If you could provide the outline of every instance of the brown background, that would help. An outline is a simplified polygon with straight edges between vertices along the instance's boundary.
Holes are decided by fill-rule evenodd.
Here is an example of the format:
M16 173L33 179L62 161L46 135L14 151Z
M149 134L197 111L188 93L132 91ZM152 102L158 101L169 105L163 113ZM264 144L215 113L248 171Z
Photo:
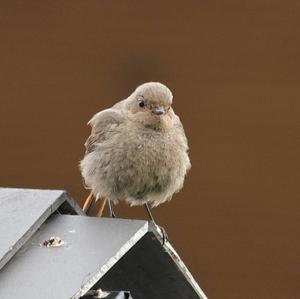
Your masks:
M300 298L299 185L300 45L300 1L170 1L1 1L0 16L0 60L1 64L0 107L0 161L1 165L0 184L6 186L67 189L81 205L88 192L83 189L77 165L84 152L83 144L89 133L86 123L93 114L128 96L138 84L151 80L165 82L173 92L176 111L183 121L189 140L193 167L181 192L174 197L172 202L153 210L158 222L167 229L172 242L209 298L281 298ZM141 208L130 209L122 204L116 208L120 217L143 218L145 214Z

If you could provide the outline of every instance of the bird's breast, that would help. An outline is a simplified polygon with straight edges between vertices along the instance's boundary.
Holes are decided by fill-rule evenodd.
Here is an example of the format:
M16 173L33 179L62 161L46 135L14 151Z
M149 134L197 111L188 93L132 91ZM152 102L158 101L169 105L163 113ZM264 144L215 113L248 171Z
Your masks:
M126 188L132 196L137 198L141 197L150 192L162 192L175 178L183 168L182 165L185 154L182 147L174 135L170 133L147 129L149 130L132 130L124 134L119 134L118 147L112 150L116 153L111 162L114 168L116 176L116 185L119 190Z

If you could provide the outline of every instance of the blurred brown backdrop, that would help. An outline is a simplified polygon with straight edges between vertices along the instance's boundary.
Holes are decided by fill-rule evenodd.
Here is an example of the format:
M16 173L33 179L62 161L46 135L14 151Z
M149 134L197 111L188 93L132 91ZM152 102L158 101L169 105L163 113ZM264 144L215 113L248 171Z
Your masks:
M159 223L167 229L172 242L209 298L273 298L300 298L299 186L300 80L300 6L299 1L111 1L0 1L0 61L1 65L0 116L0 185L7 186L41 188L64 188L81 204L88 193L83 188L77 165L84 152L83 144L89 133L86 123L93 114L128 96L137 85L146 81L160 81L168 85L174 93L175 109L183 121L189 140L193 167L181 192L174 197L172 202L159 207L153 211ZM145 214L141 208L130 209L124 205L118 205L117 212L120 217L143 218Z

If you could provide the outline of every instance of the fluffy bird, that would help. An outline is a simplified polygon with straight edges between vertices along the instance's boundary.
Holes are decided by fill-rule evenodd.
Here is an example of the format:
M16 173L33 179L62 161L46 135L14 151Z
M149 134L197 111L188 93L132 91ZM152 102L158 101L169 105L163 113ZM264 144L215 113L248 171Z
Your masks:
M87 123L92 127L91 133L85 144L86 150L84 158L80 163L81 172L86 186L91 189L91 193L84 205L84 210L88 209L94 196L96 200L102 198L109 201L111 216L115 216L111 205L124 200L132 206L144 204L152 221L153 219L148 204L154 207L171 199L174 193L178 192L183 186L185 176L191 166L188 154L188 143L180 120L171 107L173 97L171 91L163 84L156 82L150 82L141 85L126 99L119 102L110 108L99 112ZM100 213L102 215L103 204Z

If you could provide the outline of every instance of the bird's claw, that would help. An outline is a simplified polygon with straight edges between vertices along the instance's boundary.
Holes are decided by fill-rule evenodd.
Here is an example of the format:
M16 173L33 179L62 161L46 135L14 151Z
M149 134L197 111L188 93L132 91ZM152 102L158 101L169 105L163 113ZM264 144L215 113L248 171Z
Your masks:
M166 245L165 244L168 240L168 235L166 231L163 227L159 226L158 226L161 232L163 238L162 241L162 245Z
M152 222L155 226L160 232L162 237L162 245L163 245L169 240L168 235L166 231L163 227L158 225L153 221Z
M116 214L113 212L111 212L110 215L111 218L116 218Z
M109 199L108 203L109 205L110 217L112 218L116 218L116 215L113 208L113 204Z

